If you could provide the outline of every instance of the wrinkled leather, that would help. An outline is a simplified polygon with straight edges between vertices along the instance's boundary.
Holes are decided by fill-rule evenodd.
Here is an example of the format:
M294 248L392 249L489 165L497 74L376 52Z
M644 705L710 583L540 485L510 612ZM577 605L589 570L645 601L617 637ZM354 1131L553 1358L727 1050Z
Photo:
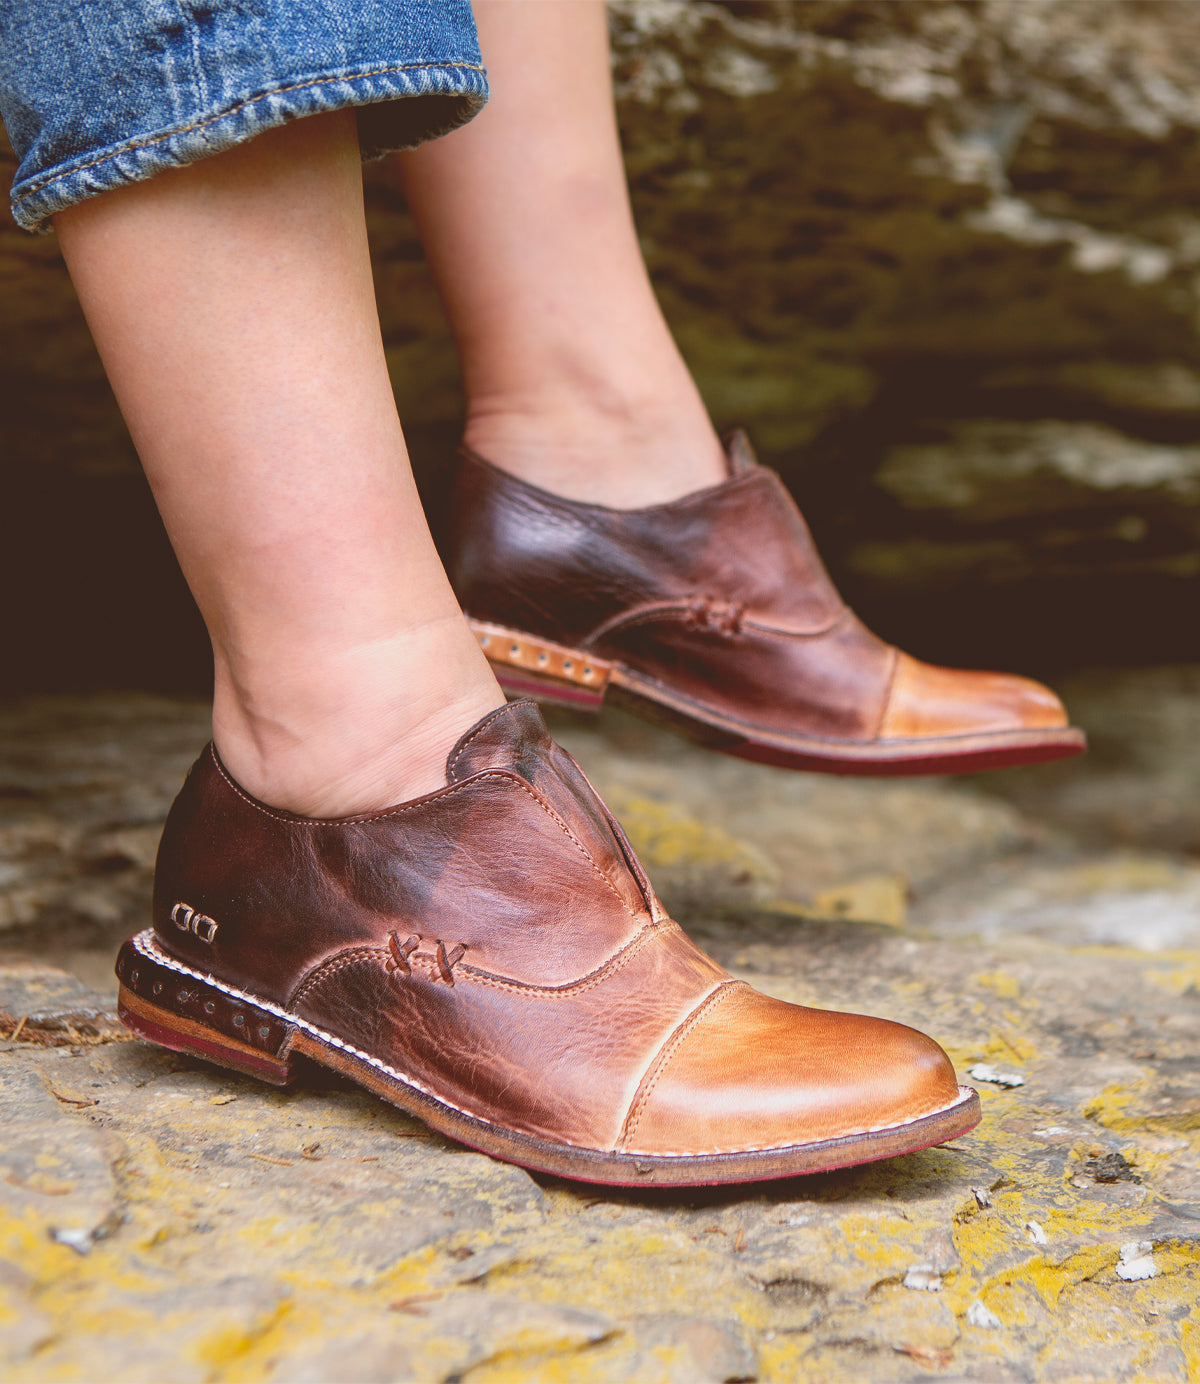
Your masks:
M671 503L638 510L618 510L562 499L508 474L465 448L460 456L447 543L447 569L464 610L472 617L603 658L727 721L784 736L864 743L1066 726L1067 718L1057 698L1041 685L1005 675L936 668L936 681L912 676L915 664L869 631L841 600L814 546L808 527L778 475L758 464L743 433L728 441L729 478Z
M159 853L154 902L155 938L166 951L205 975L277 1005L369 1055L456 1109L505 1128L587 1149L692 1153L783 1147L919 1117L956 1100L953 1068L936 1044L911 1030L884 1021L803 1008L761 997L702 953L664 913L621 831L574 761L549 736L536 705L519 701L483 719L449 755L446 788L385 811L335 821L299 818L255 802L230 779L210 746L195 764L169 816ZM181 903L217 924L210 942L175 924L172 914ZM403 969L395 964L395 942L412 938Z
M389 931L429 934L469 948L472 964L528 984L557 986L597 967L632 939L650 915L651 903L626 863L620 833L574 761L550 739L537 708L528 704L466 736L449 758L447 788L380 813L331 821L302 818L269 808L242 792L223 770L211 744L194 766L167 819L155 872L155 927L161 941L184 959L279 1004L286 1004L312 968L353 947L383 945ZM220 925L211 945L171 924L170 911L178 901L212 918ZM497 727L509 731L502 748L494 744Z

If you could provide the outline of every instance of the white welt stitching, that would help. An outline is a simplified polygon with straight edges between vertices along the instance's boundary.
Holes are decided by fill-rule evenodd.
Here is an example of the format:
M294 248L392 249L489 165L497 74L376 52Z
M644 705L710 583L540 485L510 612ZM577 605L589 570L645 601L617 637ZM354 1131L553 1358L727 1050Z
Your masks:
M153 937L152 929L147 929L132 938L134 947L149 960L212 986L222 992L274 1015L326 1042L353 1055L405 1085L470 1118L486 1124L496 1123L455 1105L443 1095L435 1093L411 1077L400 1072L387 1064L306 1020L263 998L249 994L218 980L210 974L195 970L169 956L158 947Z

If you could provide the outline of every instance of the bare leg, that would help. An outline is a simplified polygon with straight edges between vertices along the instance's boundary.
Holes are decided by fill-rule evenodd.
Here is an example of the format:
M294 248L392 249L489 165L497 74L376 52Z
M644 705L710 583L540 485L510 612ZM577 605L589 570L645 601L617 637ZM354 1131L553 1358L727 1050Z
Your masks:
M233 776L266 802L306 815L335 815L377 808L444 784L445 754L462 731L503 699L461 617L432 545L411 477L384 362L367 251L354 116L346 112L302 120L217 157L81 204L55 218L65 257L182 567L207 623L215 651L214 734Z
M723 456L706 411L654 298L633 226L615 120L603 3L598 0L476 0L474 8L493 92L489 106L467 127L399 158L404 184L452 323L463 363L468 400L467 443L492 461L534 483L572 498L630 507L668 500L724 478Z

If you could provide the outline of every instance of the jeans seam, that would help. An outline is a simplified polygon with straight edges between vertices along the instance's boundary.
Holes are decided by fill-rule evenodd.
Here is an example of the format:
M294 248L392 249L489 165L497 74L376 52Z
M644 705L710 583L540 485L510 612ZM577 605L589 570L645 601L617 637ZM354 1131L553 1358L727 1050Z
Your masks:
M478 64L445 61L391 65L358 73L315 78L278 88L244 100L218 113L149 138L129 141L113 151L32 184L13 200L15 206L54 184L132 151L151 147L179 135L203 128L234 115L264 100L317 86L357 80L407 71L451 68L483 73L486 69Z

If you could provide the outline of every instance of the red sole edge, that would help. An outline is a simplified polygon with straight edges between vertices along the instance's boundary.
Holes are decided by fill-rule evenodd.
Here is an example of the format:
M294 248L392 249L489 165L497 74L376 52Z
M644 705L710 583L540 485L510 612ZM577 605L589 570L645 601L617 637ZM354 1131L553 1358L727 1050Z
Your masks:
M888 741L870 745L856 744L851 753L834 743L804 742L789 745L757 737L748 726L724 718L646 682L620 664L604 665L603 684L592 688L512 664L490 650L487 655L498 682L509 697L530 697L544 704L578 711L599 712L606 699L715 752L774 767L852 777L907 777L969 774L1045 763L1072 757L1087 750L1084 732L1070 727L1020 732L982 733L889 747ZM526 652L543 646L529 633L469 620L481 640L483 629L498 634ZM585 663L587 653L548 643L543 647Z

